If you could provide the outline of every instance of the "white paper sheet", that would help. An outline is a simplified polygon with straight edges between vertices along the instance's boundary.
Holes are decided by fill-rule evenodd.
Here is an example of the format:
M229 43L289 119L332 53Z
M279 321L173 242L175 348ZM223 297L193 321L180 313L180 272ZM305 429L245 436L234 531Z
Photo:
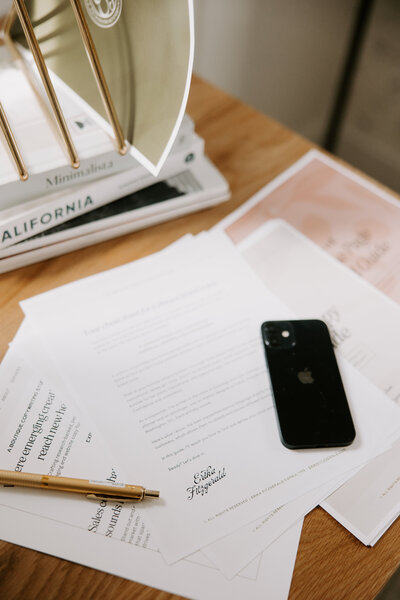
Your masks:
M326 484L285 505L281 506L263 517L202 549L202 553L215 565L216 565L225 576L230 579L236 575L252 560L272 544L295 523L302 522L304 516L319 504L332 490L337 488L341 482L337 481Z
M400 246L399 228L400 224L400 204L398 199L364 177L317 150L311 150L223 220L216 227L225 231L237 244L269 220L279 218L289 223L333 257L339 260L377 288L396 301L400 302L400 264L399 260Z
M332 341L341 354L361 372L395 401L400 403L400 373L398 367L397 350L400 333L400 309L398 305L340 263L319 249L314 243L283 221L278 220L266 224L244 240L238 247L243 257L269 289L297 314L305 318L317 316L326 322L330 330Z
M286 450L279 442L258 328L264 319L288 318L288 312L265 288L222 234L214 234L186 245L178 260L176 250L173 262L169 253L67 286L23 303L23 309L62 368L71 388L88 408L103 434L112 439L119 461L128 474L134 473L145 486L161 488L163 501L155 509L148 504L142 510L158 540L159 548L168 562L173 562L201 548L287 502L365 462L384 437L393 433L393 406L352 369L342 363L342 372L358 434L355 443L347 449L300 451Z
M307 494L287 505L275 510L266 516L201 550L205 555L229 580L251 563L253 571L256 563L254 559L259 555L294 524L302 521L302 517L321 501L330 491L338 486L339 482L329 484ZM26 318L12 343L14 353L22 354L35 364L38 372L49 372L51 360L40 344L40 340L31 332ZM90 467L91 459L83 460L83 453L100 455L96 448L96 441L99 446L98 434L93 435L93 422L88 436L89 426L83 427L83 438L73 445L79 459L79 470L83 470L82 477L92 476ZM30 495L20 497L22 491L18 490L15 498L9 496L9 507L22 509L21 499L25 499L29 504L29 509L32 510L32 499ZM75 510L69 511L63 507L62 511L68 515L69 522L75 526L82 520L82 516L76 514ZM125 528L129 518L129 506L123 508L119 520ZM41 494L34 493L34 500L38 503L36 509L40 516L44 516L41 504ZM96 478L106 478L105 468L106 458L101 458L102 470ZM29 468L34 471L43 470L45 465L35 462ZM80 506L82 510L89 508L86 502L78 504L74 498L72 507ZM68 467L68 473L76 476L78 469L73 465ZM136 543L136 538L129 533L124 538L131 539L130 543ZM58 512L52 515L55 520L60 508L59 503L52 507ZM57 378L56 370L53 366L50 371L53 379ZM135 521L140 518L140 506L135 511ZM187 243L191 239L183 238L175 245ZM111 452L108 451L109 472L111 473ZM142 539L147 539L146 547L149 542L148 533L140 535ZM77 424L82 422L82 415L75 416ZM89 521L89 517L84 510L83 521ZM195 555L197 563L202 557L198 551ZM139 534L141 527L139 522L134 526ZM54 495L54 503L60 500L60 495ZM62 388L62 382L57 379L58 387ZM18 397L12 404L18 405ZM89 447L86 439L90 440L91 445ZM24 384L28 385L28 376ZM76 406L73 412L78 413ZM72 406L70 398L68 405ZM99 465L99 459L94 463Z
M313 243L283 221L275 221L264 225L245 238L239 246L240 251L249 264L271 290L302 318L319 317L326 321L339 353L347 358L354 366L398 404L400 403L400 372L398 366L398 342L400 335L400 309L398 305L338 262L323 252ZM323 507L364 543L370 544L376 541L378 533L386 530L385 523L391 523L400 512L400 485L395 484L399 481L400 447L397 443L391 450L368 466L323 503Z
M26 512L0 506L0 537L5 540L44 552L119 576L190 598L202 600L220 600L224 598L258 600L269 598L276 600L286 600L290 586L302 524L295 525L283 535L268 549L262 555L259 568L249 576L246 571L229 581L220 574L217 569L188 559L167 567L160 553L139 547L107 540L104 536L91 536L84 530ZM20 527L14 527L17 519Z
M400 515L400 443L396 442L393 447L360 470L352 479L337 490L320 505L342 524L361 541L366 545L374 545L392 523Z
M270 597L283 600L287 597L302 523L291 528L271 549L255 560L233 580L228 582L199 552L170 567L165 564L150 533L141 518L139 505L113 502L89 501L79 495L4 487L0 492L0 535L2 539L77 562L152 586L194 598L260 598ZM76 408L64 389L50 360L38 342L30 333L25 321L0 368L0 453L2 467L13 469L19 462L25 471L62 474L68 476L111 478L121 474L112 456L90 420Z

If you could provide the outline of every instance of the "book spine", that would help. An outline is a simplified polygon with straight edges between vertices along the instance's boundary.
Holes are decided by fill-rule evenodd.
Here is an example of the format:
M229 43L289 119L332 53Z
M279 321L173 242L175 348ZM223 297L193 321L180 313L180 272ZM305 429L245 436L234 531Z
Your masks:
M204 141L198 136L194 134L192 144L170 155L157 178L152 175L142 166L84 185L73 188L63 195L59 194L52 200L43 203L6 220L0 222L0 256L15 254L22 248L18 243L44 231L115 200L144 188L173 175L180 171L185 166L191 165L204 153ZM27 243L35 245L41 245L40 238Z
M122 156L113 149L98 156L80 160L82 165L76 170L67 164L63 166L35 174L30 174L28 182L23 182L18 179L0 186L0 211L21 205L27 201L64 191L72 185L83 185L100 177L108 177L126 170L138 167L143 168L138 161L129 154ZM171 153L182 148L187 144L194 132L194 123L186 114Z
M0 273L4 273L67 253L124 235L195 212L209 208L225 201L229 199L229 192L225 191L221 196L211 197L206 198L200 202L195 202L171 211L167 211L138 221L128 221L124 223L120 223L113 227L108 227L89 234L67 239L60 243L52 243L21 254L14 255L0 260Z
M116 151L109 151L97 157L93 157L89 159L82 159L80 169L74 169L68 165L50 170L44 173L30 174L28 182L16 181L1 186L0 191L0 210L2 210L17 206L23 203L36 198L60 192L73 185L82 184L91 181L100 177L107 177L133 167L139 163L130 155L121 156Z

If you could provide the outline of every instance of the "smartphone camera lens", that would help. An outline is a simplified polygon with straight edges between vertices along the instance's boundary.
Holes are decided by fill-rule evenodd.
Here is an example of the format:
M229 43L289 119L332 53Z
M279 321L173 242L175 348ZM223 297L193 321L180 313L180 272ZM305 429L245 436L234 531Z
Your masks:
M277 350L282 349L293 348L296 344L292 323L289 321L277 321L275 322L267 322L263 324L262 329L263 339L264 343L267 347L271 347Z

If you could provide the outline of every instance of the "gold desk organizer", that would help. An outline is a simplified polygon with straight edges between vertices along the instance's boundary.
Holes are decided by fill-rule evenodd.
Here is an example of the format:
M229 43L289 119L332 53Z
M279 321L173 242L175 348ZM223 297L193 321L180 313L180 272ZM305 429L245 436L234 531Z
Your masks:
M4 42L10 49L14 57L21 58L19 51L11 36L11 29L16 19L19 19L25 38L36 64L60 134L72 167L79 168L80 161L54 88L27 9L24 0L13 0L10 11L3 18L3 25L1 30ZM118 151L122 155L126 154L128 147L125 141L115 108L91 33L79 0L70 0L71 6L90 65L110 124L114 133ZM0 125L20 178L23 182L28 179L28 173L3 107L0 102Z

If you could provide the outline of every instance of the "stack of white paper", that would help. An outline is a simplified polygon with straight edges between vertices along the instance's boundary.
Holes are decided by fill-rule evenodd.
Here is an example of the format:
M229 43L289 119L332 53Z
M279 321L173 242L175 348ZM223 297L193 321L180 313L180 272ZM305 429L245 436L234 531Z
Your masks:
M400 381L397 360L397 348L400 331L400 309L396 304L336 261L319 250L315 245L282 221L265 224L240 245L242 254L273 291L303 318L317 315L329 324L338 352L343 356L398 405L400 400ZM323 507L365 544L372 546L400 513L399 458L400 445L396 444L386 453L369 464L323 503ZM322 287L315 286L315 281L325 281ZM263 261L259 259L267 254L271 260ZM290 279L284 276L288 268L291 273ZM279 257L279 268L274 260Z
M357 433L355 442L348 448L292 451L280 444L259 328L264 320L292 318L293 312L274 295L248 264L250 245L242 256L224 233L216 232L187 237L158 254L51 291L21 303L26 318L0 370L2 462L4 468L107 480L123 480L161 490L161 500L134 505L99 501L94 503L60 494L5 489L1 494L0 533L4 538L194 598L249 597L287 597L303 516L369 461L389 449L399 437L399 409L388 397L343 357L338 358ZM15 510L22 511L24 525L17 532L8 525L15 517ZM79 531L79 549L69 541ZM276 243L275 228L264 239ZM276 252L272 261L276 269L281 257ZM43 534L38 539L31 533L39 528Z
M321 318L328 324L333 342L340 353L399 406L400 402L400 379L397 361L400 329L399 286L398 272L400 208L397 199L370 182L317 151L311 151L298 161L217 226L227 232L247 262L271 290L301 318ZM370 463L322 504L325 509L366 545L373 545L400 514L399 444L394 444L387 452ZM270 222L277 217L281 217L296 227L297 231L284 222ZM343 263L358 275L344 267Z
M58 556L178 594L195 598L201 597L215 599L228 596L240 600L245 594L252 598L260 598L273 593L276 598L285 598L288 592L302 523L294 524L270 549L261 554L231 580L226 579L203 554L198 552L172 565L167 565L157 550L157 544L147 528L138 505L113 502L91 502L75 495L33 490L6 488L0 495L0 534L3 539ZM112 452L97 430L91 418L75 405L56 372L47 353L25 321L1 366L0 371L2 401L0 405L2 450L2 467L15 468L15 456L24 456L25 445L30 435L37 433L43 420L43 430L28 455L24 468L49 473L99 478L111 481L124 478ZM57 431L53 438L50 431L56 424Z

